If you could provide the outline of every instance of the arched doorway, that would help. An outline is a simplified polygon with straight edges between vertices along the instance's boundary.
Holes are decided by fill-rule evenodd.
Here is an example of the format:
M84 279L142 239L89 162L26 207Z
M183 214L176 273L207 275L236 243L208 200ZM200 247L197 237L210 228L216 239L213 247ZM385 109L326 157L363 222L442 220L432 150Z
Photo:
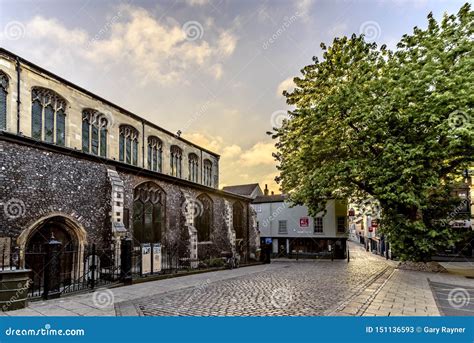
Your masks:
M68 286L81 275L83 246L85 235L80 228L69 219L61 216L51 216L40 221L29 229L24 231L19 238L20 247L23 252L23 259L25 268L32 270L32 274L33 288L37 288L39 294L44 281L44 272L48 265L46 243L53 239L61 243L60 250L60 259L58 275L62 287Z

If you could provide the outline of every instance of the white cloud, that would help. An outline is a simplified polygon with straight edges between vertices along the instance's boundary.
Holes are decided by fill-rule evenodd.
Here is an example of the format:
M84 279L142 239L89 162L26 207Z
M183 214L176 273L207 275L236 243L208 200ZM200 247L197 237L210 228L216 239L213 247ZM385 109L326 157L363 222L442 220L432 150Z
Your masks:
M334 37L339 37L343 36L346 31L347 31L348 25L345 23L335 23L328 31L328 32L332 39Z
M201 69L216 79L220 79L224 72L222 61L234 53L237 43L237 37L225 30L215 27L211 28L198 22L189 22L188 30L183 30L183 24L170 17L159 20L148 11L139 7L124 5L109 19L97 33L90 34L83 30L69 28L59 21L38 16L25 23L25 36L15 42L15 50L23 50L31 52L46 68L57 62L55 55L59 58L69 56L78 63L93 63L99 68L114 67L129 68L142 83L157 82L161 84L181 83L190 74Z
M282 94L284 90L291 91L294 89L295 85L293 81L294 77L289 77L281 82L278 86L276 92L277 97L283 96L282 95Z
M186 0L186 2L188 5L195 6L202 6L206 5L210 3L210 0Z
M250 166L270 165L274 166L275 164L274 158L273 158L271 153L275 151L275 147L273 142L269 143L258 142L247 150L242 153L240 157L240 161L243 166Z
M314 2L314 0L299 0L297 1L296 2L296 6L298 13L302 14L307 15L311 8Z

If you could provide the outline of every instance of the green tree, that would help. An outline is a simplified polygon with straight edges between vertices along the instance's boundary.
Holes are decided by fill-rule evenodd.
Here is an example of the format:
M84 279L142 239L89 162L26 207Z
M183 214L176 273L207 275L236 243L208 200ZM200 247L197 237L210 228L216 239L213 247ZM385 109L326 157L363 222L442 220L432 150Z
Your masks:
M280 128L274 128L273 137L277 140L275 157L279 163L280 175L277 179L295 204L306 204L313 215L324 208L326 200L330 198L364 198L369 196L379 200L382 211L382 230L389 235L392 247L401 258L419 261L427 260L439 248L454 243L457 238L455 231L435 219L445 217L454 207L449 188L465 167L474 161L472 107L474 101L473 12L467 3L456 15L445 15L440 23L428 14L428 25L425 30L415 27L412 34L403 36L394 51L366 42L362 36L335 38L330 48L321 43L324 59L313 58L314 63L303 68L301 76L294 79L296 87L292 93L284 92L288 104L295 108Z

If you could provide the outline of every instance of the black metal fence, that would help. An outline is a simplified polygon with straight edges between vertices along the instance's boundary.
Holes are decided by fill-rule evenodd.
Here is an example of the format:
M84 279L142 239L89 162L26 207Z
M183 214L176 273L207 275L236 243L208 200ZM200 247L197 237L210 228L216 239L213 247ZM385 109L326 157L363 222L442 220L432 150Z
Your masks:
M36 246L25 251L21 257L19 248L12 245L0 245L0 270L7 270L30 269L30 286L28 292L28 298L49 298L58 297L64 294L89 290L106 285L120 282L120 269L119 256L116 256L117 247L113 244L103 247L99 247L94 244L84 248L72 245L64 247L56 241L51 241L42 246Z
M177 251L162 247L156 260L152 248L151 255L142 253L143 246L133 246L132 239L122 239L120 248L113 244L99 246L94 244L84 247L76 246L71 244L64 246L53 238L42 245L30 247L21 253L19 247L10 244L0 244L0 270L31 269L28 298L53 298L72 293L92 290L98 287L122 283L127 284L137 279L144 278L150 275L159 275L186 272L191 270L221 267L225 267L227 258L223 256L201 260L180 257Z
M151 252L151 256L142 254L142 246L134 246L132 252L132 272L133 278L140 278L149 275L153 275L177 273L181 271L186 271L198 268L203 265L203 261L179 257L176 251L171 250L164 247L161 250L160 270L156 270L152 263L155 261L153 254L153 249ZM144 258L151 261L151 270L144 270Z

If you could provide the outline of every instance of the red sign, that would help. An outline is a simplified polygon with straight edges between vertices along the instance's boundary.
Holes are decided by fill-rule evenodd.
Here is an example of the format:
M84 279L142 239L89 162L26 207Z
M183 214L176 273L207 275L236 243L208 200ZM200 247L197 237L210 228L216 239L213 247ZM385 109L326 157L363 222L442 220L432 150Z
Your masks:
M305 217L306 218L300 218L300 227L309 227L309 219Z
M378 222L376 220L372 220L371 222L371 226L369 228L369 232L373 232L374 230L378 228Z

